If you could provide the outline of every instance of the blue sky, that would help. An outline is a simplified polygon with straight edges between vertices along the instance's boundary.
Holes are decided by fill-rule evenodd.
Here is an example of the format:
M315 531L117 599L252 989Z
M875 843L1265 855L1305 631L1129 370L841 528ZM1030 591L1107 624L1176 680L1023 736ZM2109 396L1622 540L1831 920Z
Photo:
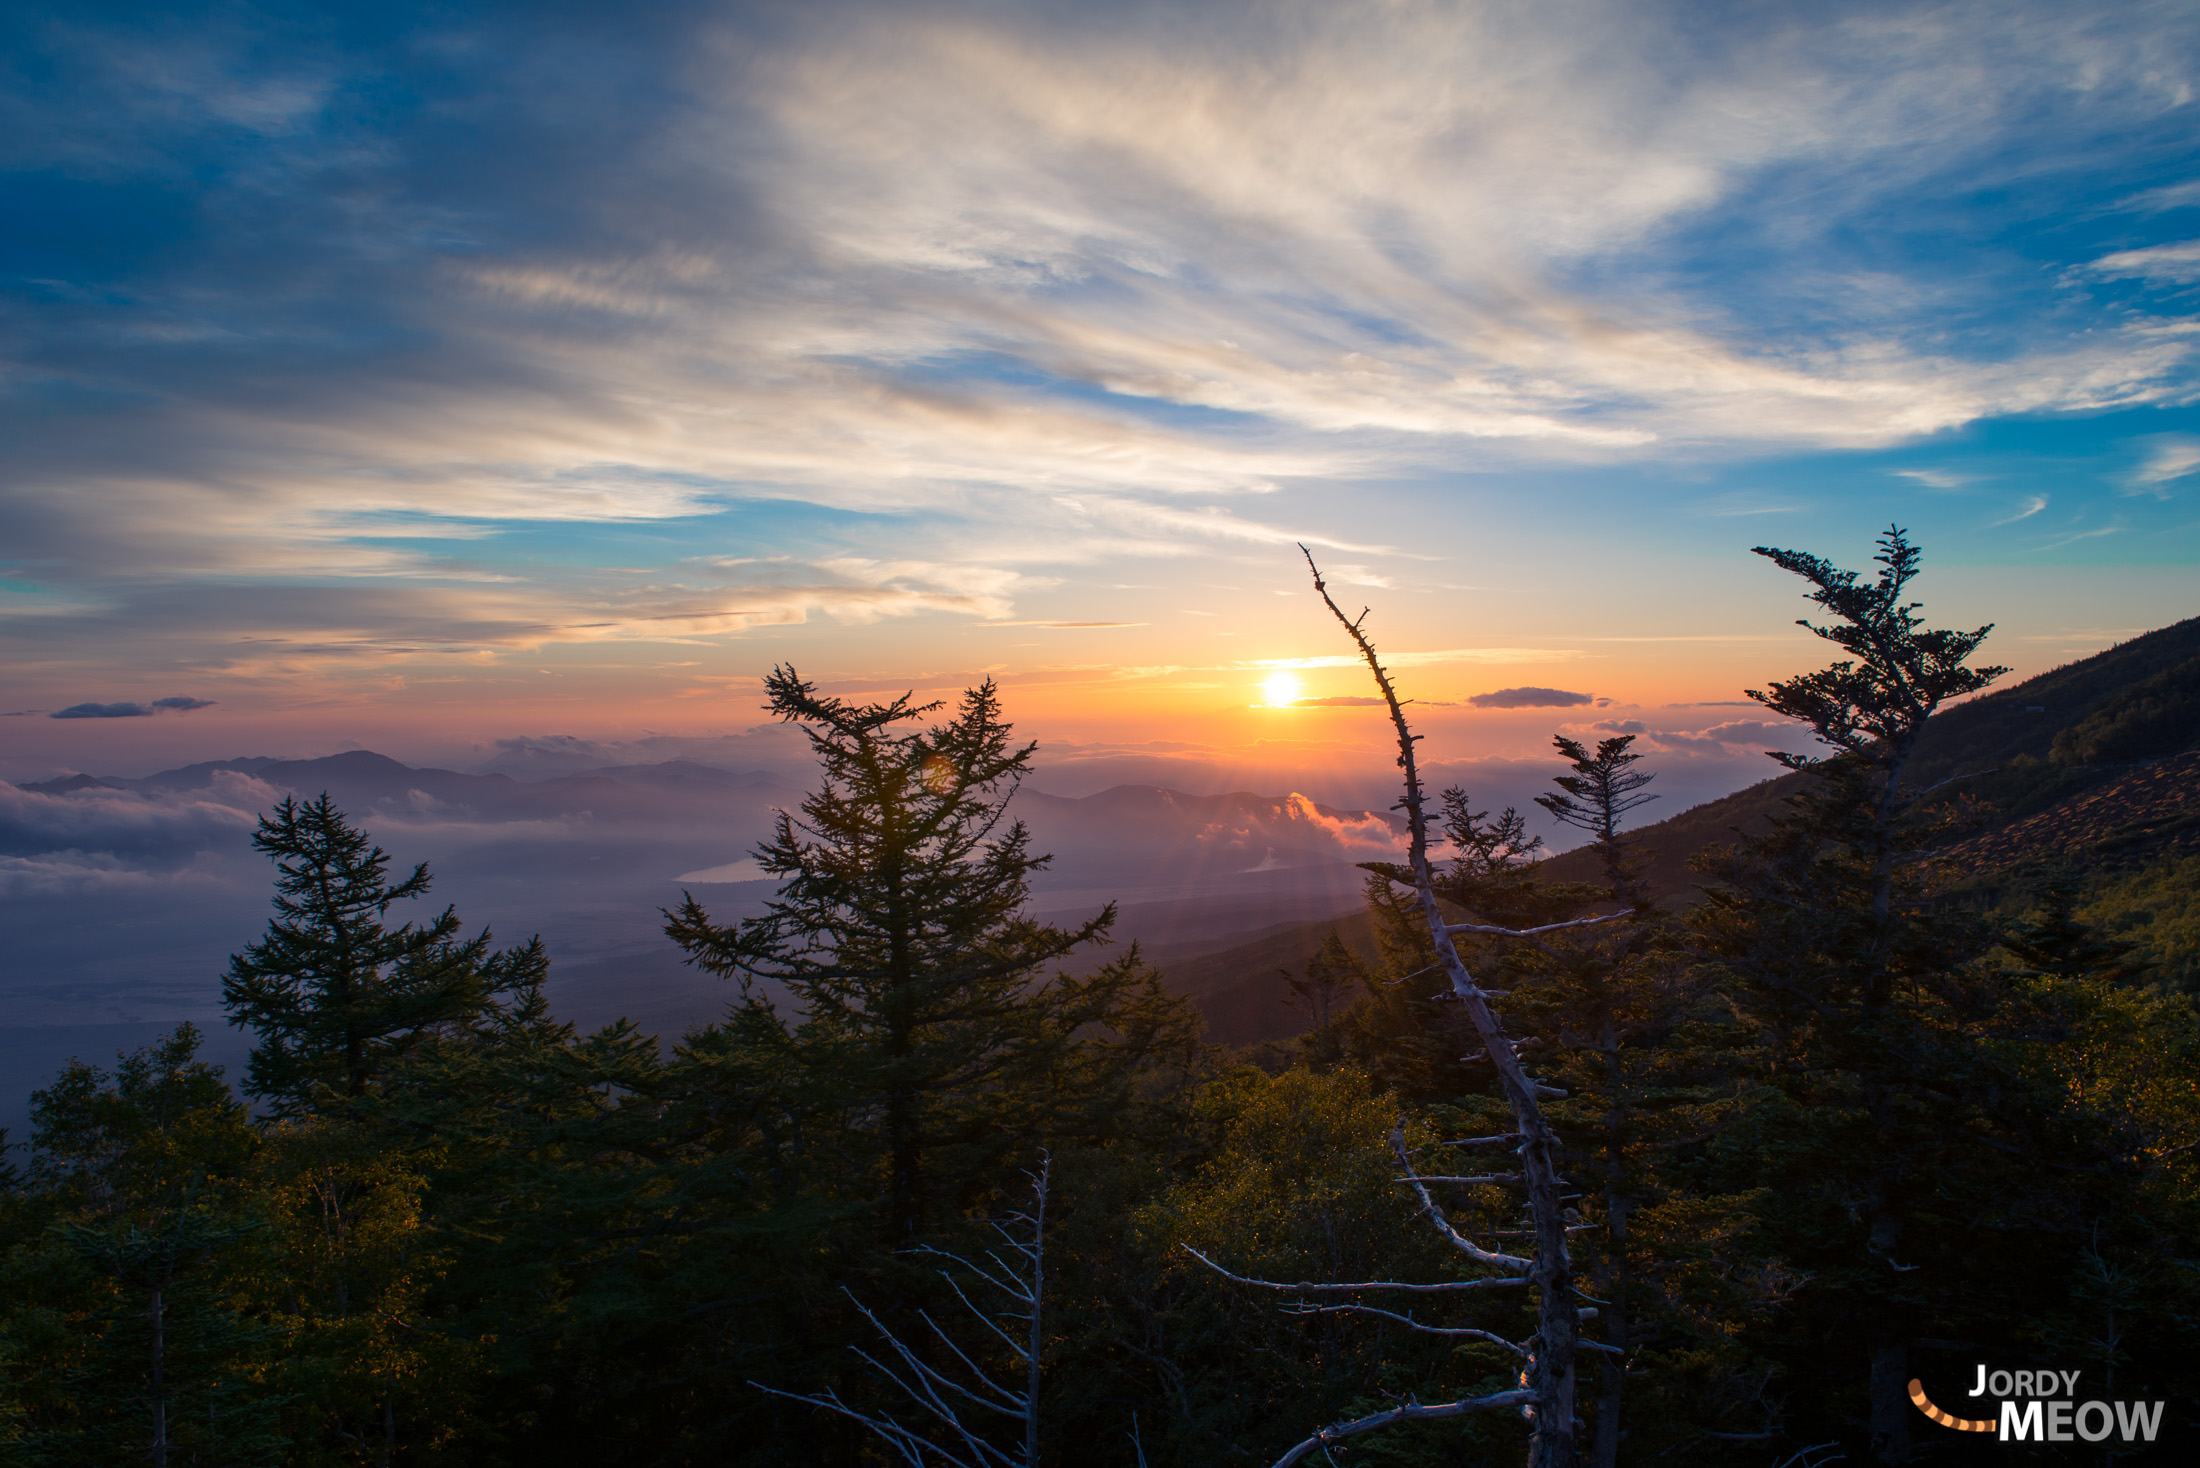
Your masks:
M2028 671L2190 613L2200 533L2200 149L2194 148L2200 17L2189 5L814 4L766 6L11 7L0 79L0 646L12 669L0 759L17 776L182 751L320 752L350 738L421 755L510 735L739 728L758 672L785 657L851 688L1000 676L1055 737L1254 739L1237 714L1261 662L1326 652L1291 546L1305 539L1380 605L1396 648L1474 653L1428 664L1432 695L1583 682L1638 707L1724 698L1813 651L1785 637L1794 591L1746 550L1768 540L1860 563L1891 518L1916 530L1950 621L1998 621L2001 659ZM162 696L213 702L106 730L45 713ZM1498 720L1460 730L1489 750L1530 736Z

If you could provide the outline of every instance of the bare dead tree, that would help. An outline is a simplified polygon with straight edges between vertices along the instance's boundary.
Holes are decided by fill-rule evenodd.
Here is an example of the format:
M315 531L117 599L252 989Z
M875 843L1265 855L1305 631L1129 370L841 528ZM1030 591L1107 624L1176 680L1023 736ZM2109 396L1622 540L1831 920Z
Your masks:
M1415 1169L1400 1128L1390 1138L1422 1215L1446 1242L1474 1263L1500 1272L1470 1279L1433 1283L1379 1280L1348 1283L1278 1282L1241 1277L1192 1250L1202 1262L1234 1282L1298 1295L1298 1311L1371 1313L1425 1332L1483 1339L1510 1351L1522 1360L1519 1389L1431 1405L1408 1399L1389 1409L1323 1428L1281 1456L1275 1468L1285 1468L1337 1442L1395 1424L1517 1407L1533 1425L1528 1468L1575 1468L1578 1458L1575 1412L1577 1354L1600 1345L1580 1340L1581 1309L1574 1299L1557 1139L1542 1113L1539 1098L1565 1095L1528 1075L1520 1060L1520 1044L1508 1036L1453 941L1464 933L1535 942L1542 933L1608 920L1620 913L1527 929L1445 921L1428 858L1428 822L1412 732L1401 699L1364 628L1367 612L1348 618L1331 596L1310 552L1301 546L1320 597L1351 638L1376 679L1396 732L1404 791L1398 806L1408 816L1410 879L1451 991L1475 1031L1514 1119L1513 1133L1467 1140L1459 1145L1510 1145L1520 1170L1474 1176L1470 1181L1518 1183L1524 1192L1534 1247L1527 1258L1481 1247L1454 1227L1427 1188L1430 1182L1464 1180L1421 1176ZM1461 1294L1518 1287L1534 1288L1538 1298L1537 1330L1528 1340L1514 1341L1474 1328L1432 1325L1398 1312L1359 1303L1319 1304L1303 1297L1390 1291L1412 1294Z
M938 1343L963 1369L942 1371L926 1361L850 1292L850 1300L884 1340L893 1365L857 1345L850 1348L907 1399L915 1427L890 1411L866 1412L849 1405L831 1387L822 1395L804 1395L749 1382L760 1390L830 1410L860 1423L886 1442L909 1468L1035 1468L1039 1460L1046 1216L1052 1159L1042 1151L1037 1171L1025 1173L1032 1185L1032 1206L991 1224L1002 1246L986 1252L985 1263L930 1247L909 1251L940 1256L1006 1297L1001 1307L991 1313L973 1301L954 1272L939 1270L971 1318L1008 1353L1014 1371L1005 1374L983 1366L925 1311L918 1314ZM1013 1420L1021 1429L1017 1442L1004 1449L982 1425L986 1415Z

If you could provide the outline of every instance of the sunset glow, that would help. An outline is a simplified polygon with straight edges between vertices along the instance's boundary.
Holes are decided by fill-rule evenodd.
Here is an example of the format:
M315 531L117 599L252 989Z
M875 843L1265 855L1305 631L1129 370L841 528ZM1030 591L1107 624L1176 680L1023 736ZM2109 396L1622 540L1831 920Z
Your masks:
M951 692L988 676L1051 759L1172 742L1209 768L1389 767L1362 675L1312 599L1297 545L1309 546L1459 758L1539 758L1554 728L1635 719L1684 760L1762 756L1709 738L1739 697L1816 656L1783 577L1747 553L1766 541L1856 560L1897 519L1927 548L1926 597L1950 623L1996 622L1995 657L2035 671L2190 612L2199 436L2190 291L2200 189L2188 165L2192 15L2020 4L1993 26L1997 50L1931 12L1764 11L1731 37L1653 5L1513 13L1483 5L1062 10L945 5L705 6L605 28L585 16L160 11L65 27L14 21L16 217L0 631L11 669L0 776L362 746L469 769L511 740L719 737L757 724L760 677L780 661L846 695ZM1563 715L1485 701L1519 687L1580 695Z
M0 1446L12 1461L1032 1468L1927 1463L1951 1422L2017 1433L2196 1450L2200 1130L2200 4L2190 0L679 0L678 4L25 0L0 10Z

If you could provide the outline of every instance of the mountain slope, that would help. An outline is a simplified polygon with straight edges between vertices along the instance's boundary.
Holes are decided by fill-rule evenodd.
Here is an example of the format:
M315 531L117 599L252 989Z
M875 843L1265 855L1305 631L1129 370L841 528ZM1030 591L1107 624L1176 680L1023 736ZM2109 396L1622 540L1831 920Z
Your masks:
M2087 716L2136 686L2200 657L2200 616L2151 632L2007 688L1992 691L1934 715L1921 738L1911 775L1923 787L1960 773L2008 764L2021 757L2044 761L2051 756L2056 736L2081 724ZM2179 743L2166 732L2159 745L2127 759L2174 754L2200 735L2200 729L2190 729ZM2200 676L2198 667L2187 676Z
M2173 865L2200 848L2200 633L2200 618L2191 618L1938 713L1926 726L1912 769L1914 781L1927 786L1959 776L1946 796L1974 795L1995 811L1984 830L1951 852L1949 866L1983 894L1999 890L1991 874L2023 862L2055 857L2102 871ZM1217 1040L1237 1044L1287 1037L1306 1029L1306 1018L1286 1004L1283 971L1300 972L1333 922L1326 920L1282 929L1205 953L1185 954L1170 969L1172 985L1199 1003ZM1701 895L1689 861L1704 848L1761 829L1809 777L1789 772L1640 828L1633 835L1651 889L1668 904L1690 905ZM1595 880L1597 858L1585 846L1547 859L1539 870L1555 882ZM1365 929L1365 916L1338 924L1350 936Z

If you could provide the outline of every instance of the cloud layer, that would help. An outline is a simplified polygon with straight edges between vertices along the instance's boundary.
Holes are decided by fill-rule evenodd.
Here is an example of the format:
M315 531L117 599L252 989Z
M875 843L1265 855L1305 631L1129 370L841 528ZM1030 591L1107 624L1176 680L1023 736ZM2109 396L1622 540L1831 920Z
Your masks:
M5 260L9 333L0 386L13 466L0 492L0 634L57 662L133 653L241 678L482 657L554 643L708 642L822 619L854 626L920 616L1081 626L1027 608L1081 566L1319 545L1364 559L1421 553L1309 491L1527 465L1599 465L1895 444L1989 417L2184 401L2192 392L2188 181L2152 176L2192 106L2196 17L2179 4L1793 7L1248 4L1017 8L950 3L512 13L177 10L20 19L0 110L0 154L28 223ZM2068 217L2049 264L2003 242Z
M102 719L148 717L164 712L185 712L213 706L216 701L188 696L176 696L152 700L146 704L131 702L83 702L55 711L47 716L55 719Z
M1540 687L1523 686L1502 689L1471 696L1466 701L1475 707L1503 709L1580 706L1593 702L1594 695Z

